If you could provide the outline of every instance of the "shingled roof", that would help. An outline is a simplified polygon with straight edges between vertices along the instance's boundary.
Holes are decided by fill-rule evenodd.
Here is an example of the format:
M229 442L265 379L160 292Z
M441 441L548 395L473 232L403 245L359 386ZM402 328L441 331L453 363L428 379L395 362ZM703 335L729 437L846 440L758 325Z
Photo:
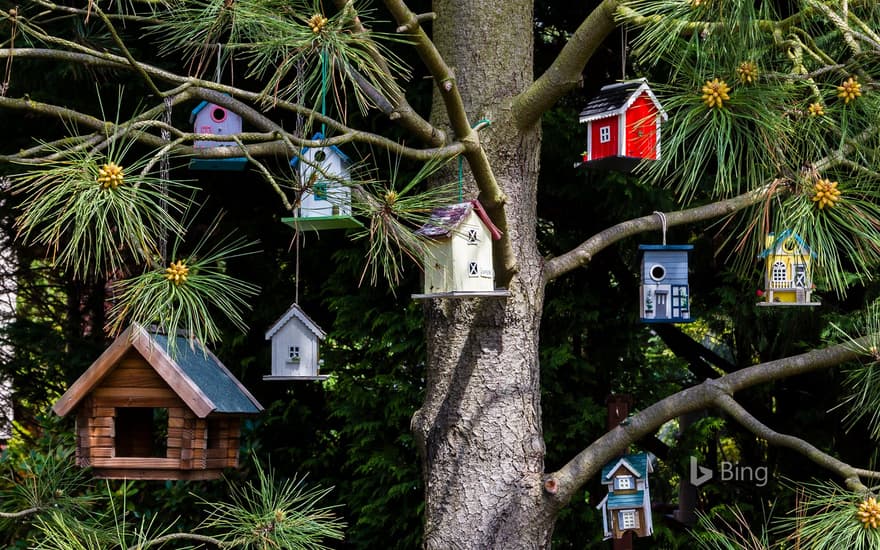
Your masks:
M501 232L491 221L481 204L476 200L465 202L437 208L433 210L429 219L415 234L419 236L437 240L446 239L452 236L457 227L465 220L469 213L473 210L490 232L493 240L498 240L501 236Z
M666 121L668 117L648 85L645 79L636 80L603 86L598 94L589 101L579 116L579 122L583 123L602 118L619 115L629 107L641 93L646 92L655 104L662 119Z

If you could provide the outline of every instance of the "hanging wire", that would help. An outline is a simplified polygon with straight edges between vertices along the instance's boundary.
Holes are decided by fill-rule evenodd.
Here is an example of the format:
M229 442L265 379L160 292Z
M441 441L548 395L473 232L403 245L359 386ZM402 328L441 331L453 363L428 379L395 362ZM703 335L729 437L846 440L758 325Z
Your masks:
M652 212L659 217L661 223L662 231L662 243L665 247L667 243L666 239L667 225L667 219L664 213L657 211Z
M215 68L215 74L214 79L216 83L220 83L221 76L222 72L222 43L217 43L217 58Z
M160 207L167 212L168 208L168 182L170 178L170 152L166 149L165 153L161 156L159 164L160 182L160 190L161 200ZM161 140L166 143L170 142L171 138L172 100L170 96L164 98L164 111L162 117L163 126L160 131ZM159 251L163 266L168 263L167 250L168 230L166 228L161 231L159 238Z
M321 115L326 117L326 99L328 83L326 52L322 51L321 56L321 72L322 76L321 91ZM326 128L322 119L321 129L322 128L321 132L326 138Z
M627 29L625 25L621 27L621 78L624 82L626 79L627 48Z
M300 231L296 231L294 239L295 253L295 299L294 303L298 304L299 303L300 261Z

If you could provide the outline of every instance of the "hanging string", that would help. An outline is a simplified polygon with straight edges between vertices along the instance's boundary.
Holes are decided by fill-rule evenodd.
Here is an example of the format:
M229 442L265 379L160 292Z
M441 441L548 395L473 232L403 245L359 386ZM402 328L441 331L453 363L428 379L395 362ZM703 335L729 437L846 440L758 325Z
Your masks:
M327 88L328 86L326 52L322 51L321 56L321 72L322 76L321 91L321 115L326 117L326 102ZM321 132L326 138L326 129L324 121L322 119Z
M621 29L621 78L624 82L626 79L627 48L627 29L625 25Z
M654 214L658 216L660 220L661 224L662 232L662 243L665 247L667 243L666 239L667 225L667 219L664 213L658 211L654 211Z
M167 149L160 159L159 165L160 179L160 193L161 197L160 202L160 208L167 212L168 208L168 187L167 183L170 178L170 167L169 152ZM160 134L162 141L168 143L171 139L171 134L170 130L172 114L172 102L171 97L164 97L164 111L162 117L163 126L161 129ZM168 230L166 228L161 231L159 238L160 255L163 265L168 264L167 249Z
M299 286L300 278L299 274L300 268L300 231L296 231L294 239L295 253L295 299L294 303L298 304L299 300Z
M222 43L217 43L217 58L215 68L215 74L214 79L216 83L220 83L221 76L222 72Z

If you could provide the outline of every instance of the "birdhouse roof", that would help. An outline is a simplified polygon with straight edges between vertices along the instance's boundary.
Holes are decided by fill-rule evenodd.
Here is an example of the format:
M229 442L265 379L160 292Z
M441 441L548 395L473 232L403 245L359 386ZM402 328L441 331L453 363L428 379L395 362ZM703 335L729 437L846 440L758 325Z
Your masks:
M319 339L323 340L326 336L325 332L299 307L297 303L293 303L289 309L279 318L265 334L265 338L269 340L289 322L295 318L303 324Z
M639 250L644 251L688 251L693 249L693 245L688 244L666 245L644 244L639 245Z
M644 491L636 491L632 493L622 494L612 494L608 495L606 505L607 509L620 509L641 507L645 505L644 496Z
M647 94L663 120L667 120L668 116L662 107L645 79L636 80L603 86L598 94L589 101L579 116L579 122L584 123L621 114L629 108L643 92Z
M614 461L607 463L602 470L602 476L601 483L606 484L611 483L613 475L622 465L635 475L635 477L642 478L646 478L647 474L654 471L647 453L637 453L623 456Z
M133 324L128 327L82 375L52 407L59 416L66 416L85 397L115 368L120 360L132 349L137 350L144 359L198 417L203 418L213 413L256 414L262 410L262 406L213 354L198 341L191 346L190 340L181 335L174 336L176 345L174 359L169 352L169 339L167 335Z
M324 148L328 149L340 157L341 160L345 163L350 162L350 158L335 145L331 145L324 147L317 147L320 148ZM311 138L312 141L320 141L326 139L322 132L316 132ZM300 157L298 156L290 161L290 166L295 168L299 161ZM301 155L305 155L311 148L305 146L301 151Z
M816 253L806 244L800 235L789 229L785 229L776 236L772 233L768 235L773 238L770 246L761 252L758 257L761 258L766 258L769 254L774 254L781 243L789 238L794 239L804 254L808 254L813 257L816 257Z
M432 211L428 220L421 228L416 231L416 235L432 239L445 239L451 237L455 230L467 217L473 211L489 231L494 241L501 238L501 232L492 222L481 204L476 200L465 202L437 208Z

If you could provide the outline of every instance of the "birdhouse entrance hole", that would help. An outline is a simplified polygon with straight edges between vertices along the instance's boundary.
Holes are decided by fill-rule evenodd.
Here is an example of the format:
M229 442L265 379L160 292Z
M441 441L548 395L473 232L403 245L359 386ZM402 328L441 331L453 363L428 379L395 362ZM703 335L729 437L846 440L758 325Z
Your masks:
M115 444L114 448L115 456L122 457L138 457L165 458L167 453L168 419L168 408L127 407L116 408L114 420Z
M211 118L214 122L219 123L224 122L227 117L227 111L220 107L215 107L210 111Z

